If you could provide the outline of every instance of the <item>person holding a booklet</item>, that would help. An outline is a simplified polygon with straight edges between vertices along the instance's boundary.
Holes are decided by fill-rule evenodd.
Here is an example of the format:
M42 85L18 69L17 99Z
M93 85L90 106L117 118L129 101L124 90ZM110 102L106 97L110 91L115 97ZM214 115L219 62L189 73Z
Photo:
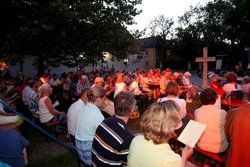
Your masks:
M220 153L226 151L228 147L228 142L226 138L224 129L226 118L226 114L227 114L225 110L220 109L214 105L218 96L216 92L212 89L211 88L207 88L200 94L200 98L202 105L200 108L196 109L194 113L195 117L195 120L206 125L206 127L202 135L197 143L197 146L202 150L214 153Z
M187 145L182 151L182 156L181 156L173 151L168 143L169 139L175 136L174 129L179 125L180 121L179 112L180 108L176 102L172 100L162 102L156 102L149 106L147 110L143 114L140 124L142 132L142 134L136 136L132 141L129 148L128 163L128 167L140 166L147 167L153 167L151 166L160 167L171 167L169 166L178 167L183 167L189 157L193 154L193 149Z

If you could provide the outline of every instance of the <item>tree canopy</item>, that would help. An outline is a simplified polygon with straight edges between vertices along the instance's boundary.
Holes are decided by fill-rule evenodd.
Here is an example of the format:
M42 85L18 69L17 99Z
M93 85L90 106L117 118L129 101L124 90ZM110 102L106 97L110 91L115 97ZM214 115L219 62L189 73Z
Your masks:
M136 47L130 46L136 44L136 40L126 29L126 25L133 25L133 17L139 14L141 11L137 10L135 6L141 3L141 0L35 0L13 1L15 0L6 1L2 0L0 7L1 14L0 19L1 24L0 33L0 57L13 62L22 60L23 56L28 55L37 56L37 62L42 71L46 64L55 66L61 64L71 67L76 66L79 62L87 64L92 63L103 58L102 52L109 52L117 57L124 57L129 52L135 52ZM84 58L78 56L80 55L84 56Z
M249 13L250 5L250 1L230 0L212 0L203 6L199 4L190 7L190 10L186 11L179 19L179 25L173 32L173 22L171 18L168 18L161 15L150 22L149 30L151 30L153 36L159 41L159 39L166 40L157 46L162 50L171 49L175 51L175 54L182 57L183 62L195 62L195 57L202 55L202 47L209 47L209 55L215 56L221 54L228 55L228 57L225 61L231 67L240 60L245 67L250 61L249 53L246 52L246 48L250 48L250 18ZM165 58L166 53L162 52L161 56Z

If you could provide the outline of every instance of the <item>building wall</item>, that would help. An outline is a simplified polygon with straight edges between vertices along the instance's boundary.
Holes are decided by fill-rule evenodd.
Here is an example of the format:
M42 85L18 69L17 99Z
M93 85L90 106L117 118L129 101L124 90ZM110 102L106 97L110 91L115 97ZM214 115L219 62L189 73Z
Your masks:
M113 65L116 71L130 70L128 71L131 71L136 68L143 69L144 67L144 60L142 59L129 58L128 60L128 64L127 67L124 63L124 60L116 61L118 60L113 61L109 60L106 60L106 63L105 63L108 69L111 69ZM37 73L37 69L33 66L34 57L30 56L25 58L22 65L23 73L25 77L29 76L33 76L35 77ZM47 68L51 70L51 73L60 75L61 74L64 72L70 72L70 71L74 72L78 70L78 67L70 68L67 67L63 65L59 66L61 67L52 68L54 67L49 67ZM8 68L1 72L3 76L8 69L13 77L14 77L21 71L21 67L20 64L13 66L9 64L8 63ZM102 62L100 62L92 66L93 65L85 66L84 69L87 72L94 71L101 68L102 64Z

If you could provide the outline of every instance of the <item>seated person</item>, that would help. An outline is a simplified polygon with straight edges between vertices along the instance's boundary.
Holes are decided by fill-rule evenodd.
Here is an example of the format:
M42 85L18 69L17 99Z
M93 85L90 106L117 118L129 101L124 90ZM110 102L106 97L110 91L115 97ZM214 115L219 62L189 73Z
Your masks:
M128 88L128 91L132 93L136 96L141 94L142 93L139 87L140 78L138 77L137 76L134 72L131 76L132 80L132 81Z
M243 93L246 94L246 95L250 93L250 77L249 76L245 76L247 77L244 77L242 81L242 85L241 85Z
M220 95L221 98L224 98L225 92L222 87L222 84L220 79L219 79L218 75L214 74L209 78L210 82L210 88L214 90L214 92L215 90L217 94Z
M165 94L165 89L168 83L171 79L172 71L172 70L168 68L162 72L162 74L159 84L160 88L160 92L161 96L164 96Z
M172 76L172 81L175 81L177 83L179 90L178 97L182 96L183 92L184 94L184 88L185 90L184 85L182 81L179 76L180 75L182 75L180 73L176 72L174 72Z
M225 92L225 99L228 99L230 97L231 93L231 91L240 90L242 90L241 85L237 84L237 75L233 72L229 72L225 74L225 75L227 82L223 87L223 89Z
M240 77L244 77L244 72L240 66L238 65L236 65L234 69L235 74Z
M151 99L153 91L150 89L149 90L149 85L151 81L152 83L152 79L148 77L148 71L144 69L142 72L142 80L140 80L140 83L142 87L142 92L146 93L149 99L150 101Z
M143 115L140 123L142 134L136 136L132 141L129 148L128 163L128 167L136 167L134 166L143 167L165 167L170 166L179 167L183 167L187 160L193 153L193 149L187 146L182 150L182 156L181 156L173 151L168 143L169 139L175 136L174 130L176 126L180 123L179 112L179 106L173 100L169 100L164 102L156 102L149 106L147 110L145 111Z
M250 156L249 151L250 147L249 136L250 126L249 122L250 118L250 103L246 103L243 107L233 108L228 111L227 112L226 122L225 126L225 130L226 136L230 144L229 143L230 146L227 152L227 167L249 167L250 165L250 160L249 162ZM250 94L248 94L248 101L250 101Z
M127 123L132 112L133 112L136 102L134 95L129 92L120 91L114 99L115 107L115 115L111 117L104 120L97 128L95 132L95 135L92 147L92 165L100 167L114 166L121 167L127 165L127 161L128 149L131 142L134 136L129 130L127 126Z
M106 93L103 87L98 86L94 86L96 87L90 88L87 92L87 96L88 102L86 103L84 108L79 113L77 120L76 126L75 137L75 141L77 150L79 157L84 163L86 165L91 165L91 157L92 145L95 133L96 130L99 125L104 119L104 117L98 107L102 104L106 98Z
M55 110L52 104L52 102L49 96L53 93L52 92L53 88L48 84L46 83L42 85L41 85L38 90L39 92L39 99L38 103L39 109L39 118L40 122L45 124L50 123L48 124L66 123L66 113Z
M104 86L104 81L103 77L101 77L97 76L94 80L94 84L91 85L91 89L92 88L95 86Z
M65 139L68 142L76 139L73 137L75 136L77 120L80 112L83 110L88 100L87 97L87 92L89 88L85 88L83 89L82 90L82 94L80 98L78 100L71 104L71 105L68 110L67 115L67 124L68 134Z
M186 93L186 101L187 103L191 103L192 101L192 99L194 99L196 95L196 91L194 85L190 82L190 78L191 76L190 72L186 71L188 72L185 72L183 76L182 81L183 82Z
M7 113L4 109L3 105L0 102L0 125L11 124L15 124L16 126L20 126L24 121L23 119L14 113Z
M125 82L124 83L125 79L124 73L118 73L117 76L115 83L114 94L114 98L116 95L117 94L122 91L127 91L127 86Z
M0 133L0 161L14 167L25 167L28 163L28 158L26 149L29 143L20 133L15 130L11 129L7 129L3 130L1 128Z
M172 100L176 102L179 106L180 108L179 115L180 119L184 118L186 115L186 101L183 99L178 98L179 87L178 86L176 82L174 81L170 81L167 85L166 89L165 90L166 97L160 98L159 97L158 102L164 102L162 101ZM177 128L175 129L179 129L182 125L182 123L181 121Z
M195 117L195 120L204 124L206 124L206 126L205 130L197 143L197 146L202 150L214 153L220 153L226 151L228 147L228 143L225 134L224 129L226 118L226 111L218 108L214 105L218 96L216 92L212 89L211 88L207 88L200 94L200 98L202 105L200 108L196 109L194 113Z
M214 90L218 95L218 97L215 104L218 108L221 108L221 99L223 99L225 94L225 92L222 87L221 81L218 76L219 75L214 74L210 77L209 81L210 79L210 88Z

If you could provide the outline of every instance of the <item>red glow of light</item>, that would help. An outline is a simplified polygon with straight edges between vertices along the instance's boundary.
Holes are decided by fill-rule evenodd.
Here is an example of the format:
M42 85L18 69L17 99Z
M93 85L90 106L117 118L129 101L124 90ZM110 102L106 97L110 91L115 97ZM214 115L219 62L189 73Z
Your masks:
M40 80L43 84L47 82L46 81L44 77L40 77Z

